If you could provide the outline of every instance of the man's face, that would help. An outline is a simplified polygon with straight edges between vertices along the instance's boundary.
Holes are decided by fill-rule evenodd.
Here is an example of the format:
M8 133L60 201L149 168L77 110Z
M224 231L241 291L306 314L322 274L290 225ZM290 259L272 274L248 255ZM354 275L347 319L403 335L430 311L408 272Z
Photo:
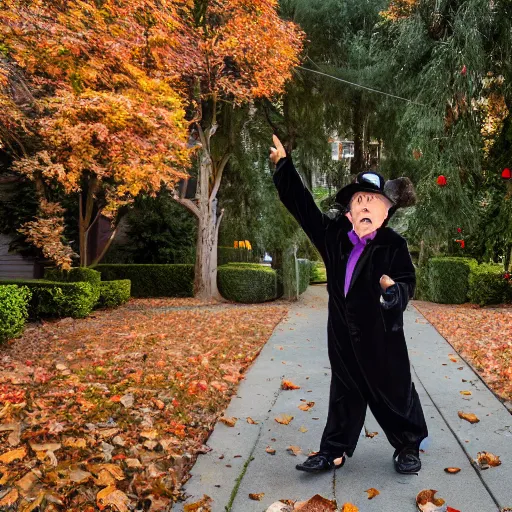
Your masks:
M360 237L370 234L381 226L387 217L388 211L392 204L387 198L380 194L367 192L358 192L351 198L350 210L346 215L352 224L355 232Z

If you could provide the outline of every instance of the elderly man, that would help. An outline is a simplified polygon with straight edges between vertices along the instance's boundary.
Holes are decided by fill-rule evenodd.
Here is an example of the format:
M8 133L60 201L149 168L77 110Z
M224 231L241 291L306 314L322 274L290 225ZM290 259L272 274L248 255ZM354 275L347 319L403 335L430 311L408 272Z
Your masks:
M421 468L419 453L420 442L429 435L419 398L411 379L410 365L403 329L403 313L415 289L415 272L405 239L386 225L390 215L399 207L407 205L415 194L411 182L405 178L385 182L381 175L374 172L360 173L355 182L341 189L335 199L345 210L345 214L332 219L319 210L278 138L274 135L275 148L271 148L270 158L276 166L274 181L281 200L298 222L319 251L325 263L328 279L328 353L331 366L331 380L328 416L318 452L296 467L299 471L318 472L343 466L347 456L352 457L363 426L367 407L371 410L395 450L393 458L396 471L406 474L418 472Z

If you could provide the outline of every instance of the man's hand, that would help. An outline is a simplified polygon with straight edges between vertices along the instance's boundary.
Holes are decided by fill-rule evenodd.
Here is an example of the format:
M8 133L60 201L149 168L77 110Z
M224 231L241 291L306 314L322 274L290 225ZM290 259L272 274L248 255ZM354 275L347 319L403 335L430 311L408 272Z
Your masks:
M273 135L273 142L275 146L270 148L270 158L274 165L276 165L278 161L282 158L286 157L286 152L282 144L276 135Z
M385 291L386 291L388 287L389 287L396 283L388 276L387 275L383 275L380 280L380 285L384 292Z

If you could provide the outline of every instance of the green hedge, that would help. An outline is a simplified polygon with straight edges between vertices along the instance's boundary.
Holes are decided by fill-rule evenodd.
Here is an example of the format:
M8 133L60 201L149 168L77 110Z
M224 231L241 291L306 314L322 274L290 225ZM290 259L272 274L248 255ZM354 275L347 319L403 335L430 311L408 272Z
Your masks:
M311 272L311 267L312 265L309 259L298 259L299 275L299 294L304 293L308 287L310 282Z
M19 335L23 330L26 321L28 316L28 303L31 297L31 291L26 287L21 287L13 285L0 285L0 343L4 342Z
M88 316L92 310L96 302L96 295L90 283L82 282L56 282L41 280L11 280L9 281L2 281L2 284L14 284L20 286L25 286L31 291L32 295L29 305L29 316L33 318L44 316L82 318Z
M193 297L194 265L188 264L101 264L94 267L101 273L102 281L131 280L131 294L135 297Z
M275 271L269 267L250 263L229 263L229 264L218 267L218 287L220 292L223 297L233 302L250 303L259 303L275 299L277 296L277 275Z
M131 281L126 279L122 280L104 281L100 282L100 297L97 304L98 307L107 307L105 308L115 307L124 304L130 299L131 293Z
M218 265L221 266L230 262L243 262L258 263L260 260L260 255L257 251L253 250L241 249L231 247L219 246L217 251L218 257Z
M482 264L472 270L469 280L469 298L470 302L481 305L495 304L499 304L507 302L512 302L510 294L512 287L504 277L504 271L502 266L497 264Z
M327 278L325 264L320 261L311 261L311 270L310 283L323 283L327 282Z
M451 257L436 257L430 259L425 268L421 270L425 273L420 276L422 283L427 283L427 295L431 301L438 303L451 304L461 304L467 302L468 298L470 272L478 265L476 260L471 258Z
M101 273L93 269L86 267L74 267L68 270L63 270L55 268L49 268L45 269L44 278L49 281L70 283L73 282L86 282L91 284L96 305L100 297L100 289Z

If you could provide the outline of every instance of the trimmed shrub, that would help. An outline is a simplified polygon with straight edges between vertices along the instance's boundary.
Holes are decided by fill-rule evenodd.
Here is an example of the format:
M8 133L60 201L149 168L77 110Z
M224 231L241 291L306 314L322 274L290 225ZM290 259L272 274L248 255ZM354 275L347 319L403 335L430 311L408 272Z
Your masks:
M255 264L233 263L218 267L218 287L220 292L223 297L233 302L250 303L259 303L275 299L277 296L277 275L275 271L269 267Z
M131 281L131 296L136 297L193 297L194 265L188 264L100 264L95 267L101 274L102 280L107 281L123 280L127 279Z
M306 259L297 259L299 272L299 281L298 285L299 289L299 295L305 292L308 287L310 282L311 270L311 264L310 260Z
M124 280L104 281L100 282L100 297L97 306L109 308L118 306L124 304L130 299L131 293L131 283L128 279Z
M482 264L472 269L469 279L469 298L470 302L481 305L498 304L509 301L510 285L504 277L504 271L502 266L498 264Z
M226 264L230 262L243 262L258 263L260 260L260 255L257 251L253 250L241 249L230 247L219 246L217 254L218 254L218 265L220 266Z
M449 304L461 304L467 302L468 298L469 284L469 276L471 271L478 266L477 261L471 258L451 257L437 257L429 259L426 269L422 269L421 276L422 283L427 283L427 295L431 301L438 303Z
M55 268L45 268L44 279L50 281L71 283L72 282L86 282L91 284L96 303L99 299L100 295L100 290L99 286L101 279L101 273L95 270L87 267L74 267L68 270L63 270Z
M31 292L26 286L4 285L0 285L0 343L4 342L17 336L22 332L28 316L28 303L31 297Z
M13 280L9 281L2 281L2 283L13 284L20 286L25 286L31 291L32 295L29 305L29 317L34 318L45 316L82 318L88 316L92 310L96 302L95 293L90 283L82 282L74 282L70 283L39 280Z
M311 261L311 267L310 284L317 283L327 283L327 277L325 265L322 261Z

